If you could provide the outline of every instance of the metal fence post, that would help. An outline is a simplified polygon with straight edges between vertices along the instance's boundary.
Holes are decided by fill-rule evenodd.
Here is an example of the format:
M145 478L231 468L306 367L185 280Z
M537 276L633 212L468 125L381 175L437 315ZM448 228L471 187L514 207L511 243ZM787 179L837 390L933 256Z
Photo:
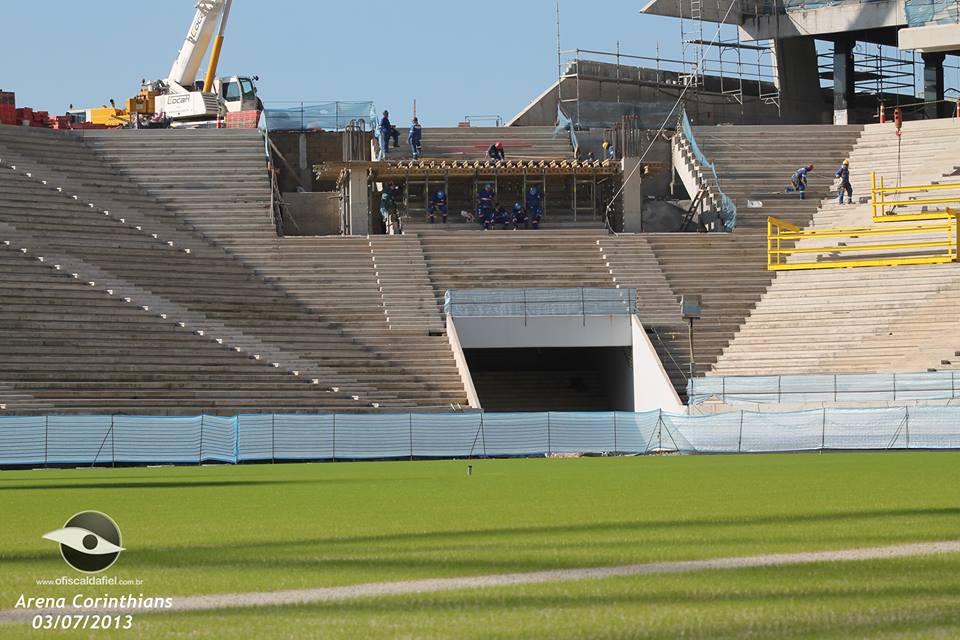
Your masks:
M547 433L548 455L552 455L551 425L551 421L550 418L551 412L547 411Z
M410 456L410 460L413 461L414 459L413 431L412 428L413 412L408 413L409 427L409 436Z
M203 460L203 440L204 430L205 414L201 414L200 433L199 447L198 464L202 464Z
M614 448L613 452L615 455L619 451L618 447L617 418L617 413L615 410L613 413L613 430Z
M822 410L822 424L821 445L820 452L822 453L825 448L825 436L826 414L826 406Z
M111 425L110 429L111 443L111 466L115 468L115 416L111 414Z
M44 442L44 468L48 468L49 430L49 414L44 416L45 421Z
M741 409L740 414L739 428L738 443L738 447L737 452L740 453L742 452L742 439L743 429L744 415L744 411L745 410Z
M336 462L336 415L335 411L332 416L332 462Z
M905 423L906 445L906 449L910 449L910 439L909 422L910 418L909 413L909 406L905 406Z
M658 450L662 450L662 429L663 425L662 416L662 408L658 410Z
M485 413L481 412L480 417L480 432L484 458L487 458L487 453L485 440L484 423L484 414Z
M275 465L275 422L276 414L271 414L271 463Z

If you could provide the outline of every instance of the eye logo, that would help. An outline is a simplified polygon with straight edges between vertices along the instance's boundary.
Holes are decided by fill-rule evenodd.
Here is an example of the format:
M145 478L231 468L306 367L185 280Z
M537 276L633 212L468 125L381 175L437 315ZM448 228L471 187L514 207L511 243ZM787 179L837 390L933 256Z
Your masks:
M59 543L61 554L65 562L75 569L85 573L97 573L105 570L114 564L123 548L119 527L108 515L96 511L85 511L72 516L61 528L45 534L41 537Z

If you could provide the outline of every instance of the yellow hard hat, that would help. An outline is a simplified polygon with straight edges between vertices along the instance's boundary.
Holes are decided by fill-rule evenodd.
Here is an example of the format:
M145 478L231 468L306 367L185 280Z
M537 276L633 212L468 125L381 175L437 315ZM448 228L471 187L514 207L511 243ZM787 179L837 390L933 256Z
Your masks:
M849 159L845 159L842 164L847 165L849 165L850 162Z

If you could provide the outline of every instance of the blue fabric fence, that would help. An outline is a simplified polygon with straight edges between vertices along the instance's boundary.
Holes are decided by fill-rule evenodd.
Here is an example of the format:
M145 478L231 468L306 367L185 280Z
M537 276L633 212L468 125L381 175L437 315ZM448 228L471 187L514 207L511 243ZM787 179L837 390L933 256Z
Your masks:
M0 417L0 465L184 464L206 462L231 463L312 460L322 461L388 459L533 456L590 453L646 454L659 452L696 453L749 453L829 450L960 449L960 408L945 405L868 409L826 409L785 413L734 412L701 416L661 412L388 414L243 415L229 418L208 416L186 417L84 416Z

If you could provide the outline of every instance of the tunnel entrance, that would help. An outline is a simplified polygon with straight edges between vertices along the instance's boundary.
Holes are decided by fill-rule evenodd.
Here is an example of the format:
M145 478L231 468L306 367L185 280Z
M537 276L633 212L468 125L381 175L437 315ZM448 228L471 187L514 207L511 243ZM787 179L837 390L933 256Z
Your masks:
M630 347L591 347L587 348L520 348L466 349L465 355L481 405L487 412L596 411L633 411L633 388Z

